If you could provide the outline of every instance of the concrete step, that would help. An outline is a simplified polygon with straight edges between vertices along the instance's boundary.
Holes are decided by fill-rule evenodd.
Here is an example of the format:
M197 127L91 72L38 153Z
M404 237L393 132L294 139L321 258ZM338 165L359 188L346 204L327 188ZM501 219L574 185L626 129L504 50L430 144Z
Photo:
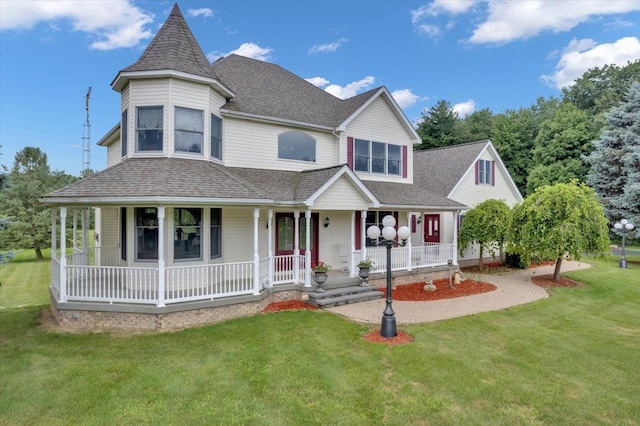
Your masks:
M345 287L326 290L325 292L313 292L309 293L309 303L319 307L324 308L378 299L383 298L383 293L377 291L375 287L349 286L350 287Z

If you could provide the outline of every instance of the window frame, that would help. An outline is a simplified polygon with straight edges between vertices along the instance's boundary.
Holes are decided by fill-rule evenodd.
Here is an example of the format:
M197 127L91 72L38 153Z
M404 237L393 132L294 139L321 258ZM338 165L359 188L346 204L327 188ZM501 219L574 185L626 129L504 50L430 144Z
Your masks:
M121 157L127 156L128 152L128 109L125 109L121 115Z
M215 159L222 160L222 143L223 145L222 136L222 118L221 118L214 114L211 114L211 118L210 123L211 127L210 144L210 156ZM216 126L217 130L214 134L214 120L217 125ZM214 147L217 147L217 155L214 154Z
M146 262L152 261L154 262L158 260L158 236L159 232L158 223L158 212L156 207L136 207L134 210L134 224L136 237L135 240L135 260ZM153 231L155 231L155 243L152 241L149 242L155 246L155 254L153 248L146 251L141 251L141 241L149 243L146 234L150 234L151 239L153 239ZM149 256L140 257L141 253L149 253ZM144 215L150 215L154 218L147 217L146 219Z
M317 161L317 140L311 136L304 132L293 130L278 133L277 149L278 153L278 160L298 161L316 163ZM302 151L310 150L314 152L309 159L304 159L308 157L297 158L295 155L288 157L282 155L287 148L291 148L291 152L294 154L298 154ZM295 140L284 140L285 137L297 137ZM307 143L311 144L313 146L300 146ZM282 146L286 143L291 145L289 146Z
M163 130L164 122L164 106L160 105L154 105L150 106L136 106L136 152L162 152L164 148L164 134ZM157 121L155 127L141 127L140 118L140 112L144 110L158 110L159 108L161 119ZM141 132L145 132L144 135L146 140L146 132L155 132L156 138L160 140L160 147L155 149L143 148L141 146Z
M210 240L210 259L213 259L222 257L222 208L211 208L209 213L210 217L209 229L210 228L209 236ZM214 211L217 211L217 223L214 223ZM214 229L217 229L217 234L216 238L214 238ZM216 243L218 250L214 250L214 243Z
M357 172L362 172L379 175L392 176L402 176L403 170L403 156L402 145L363 139L358 138L354 138L353 159L353 170ZM397 151L398 158L391 158L390 151L390 147ZM363 148L366 144L366 156ZM391 164L397 165L397 167L391 167Z
M203 155L204 135L204 111L199 109L178 106L174 106L174 152L184 153L196 155ZM179 111L183 111L186 113L199 113L199 123L195 123L200 126L199 129L190 128L186 123L179 123L178 121ZM191 137L194 136L199 136L199 141L195 143L189 142L184 143L184 147L178 144L179 135L183 135ZM198 150L193 150L193 146L197 146Z
M174 249L173 258L174 262L193 261L199 261L203 259L203 241L202 228L203 208L179 207L174 207L173 212L174 236ZM183 221L183 218L189 218L193 221ZM197 253L194 251L197 246ZM182 251L177 249L182 247ZM197 254L197 256L192 255Z
M494 180L493 171L493 160L478 159L477 181L478 185L489 185L489 186L493 185L493 178Z

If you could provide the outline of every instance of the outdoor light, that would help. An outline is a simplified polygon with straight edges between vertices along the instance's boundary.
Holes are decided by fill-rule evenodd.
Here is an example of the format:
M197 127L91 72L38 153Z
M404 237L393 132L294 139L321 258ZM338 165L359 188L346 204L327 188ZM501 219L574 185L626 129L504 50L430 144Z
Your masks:
M325 228L329 227L330 223L330 221L329 217L326 217L324 220L324 226Z
M625 254L625 238L627 233L634 229L634 224L625 219L623 219L618 222L614 224L614 228L622 235L622 247L621 258L619 264L619 268L627 268L627 264Z
M386 215L382 221L383 228L381 232L379 227L375 225L371 226L367 229L367 236L378 245L384 244L387 249L387 255L386 270L387 274L386 285L386 307L383 313L380 335L385 338L391 338L397 336L397 331L395 314L392 308L391 269L392 269L391 256L391 250L394 244L401 247L405 246L407 240L410 236L411 232L409 228L405 226L400 227L396 232L395 228L396 220L392 215ZM377 242L381 234L383 237L383 241ZM400 240L400 242L395 241L396 235Z

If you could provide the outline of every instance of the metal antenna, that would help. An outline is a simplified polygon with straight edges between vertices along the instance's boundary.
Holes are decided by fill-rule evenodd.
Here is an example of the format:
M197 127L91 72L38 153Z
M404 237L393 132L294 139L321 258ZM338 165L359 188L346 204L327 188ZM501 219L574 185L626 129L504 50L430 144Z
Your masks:
M90 169L90 162L91 140L91 126L89 118L89 103L92 87L89 87L85 97L86 121L83 126L83 138L82 136L83 144L83 177L86 177Z

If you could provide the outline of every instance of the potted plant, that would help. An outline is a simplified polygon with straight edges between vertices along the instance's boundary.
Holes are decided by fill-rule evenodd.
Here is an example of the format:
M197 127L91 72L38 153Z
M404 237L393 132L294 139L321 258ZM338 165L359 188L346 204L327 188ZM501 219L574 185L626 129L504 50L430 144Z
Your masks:
M317 284L317 291L322 292L326 291L320 286L326 282L327 278L327 272L330 268L330 266L320 260L319 262L315 264L312 268L314 275L313 279Z
M368 284L367 280L370 274L370 270L373 265L373 261L371 259L367 258L360 261L357 266L359 267L359 276L362 280L361 286L367 286Z

